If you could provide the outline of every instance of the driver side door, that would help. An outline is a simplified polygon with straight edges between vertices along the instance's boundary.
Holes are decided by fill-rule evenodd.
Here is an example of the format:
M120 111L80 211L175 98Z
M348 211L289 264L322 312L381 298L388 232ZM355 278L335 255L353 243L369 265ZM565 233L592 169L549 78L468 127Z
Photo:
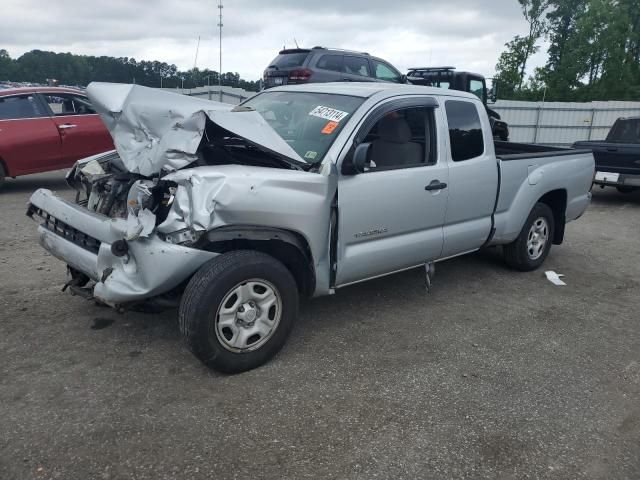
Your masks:
M412 99L408 102L400 100L388 104L372 113L373 121L365 122L354 143L370 142L370 162L365 172L352 175L341 174L338 185L338 241L335 285L338 287L417 266L440 258L443 246L443 226L446 212L448 193L447 186L449 174L445 158L437 154L443 141L436 127L437 108L434 99Z

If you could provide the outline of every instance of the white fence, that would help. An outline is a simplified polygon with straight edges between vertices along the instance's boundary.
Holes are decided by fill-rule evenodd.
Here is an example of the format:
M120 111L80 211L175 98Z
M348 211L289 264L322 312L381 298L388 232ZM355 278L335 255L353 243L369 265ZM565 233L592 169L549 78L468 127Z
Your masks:
M222 86L222 97L220 94L220 90L217 85L210 87L205 86L201 87L180 89L181 88L163 88L163 90L176 93L181 93L187 95L205 99L225 102L223 103L238 104L257 93L238 88Z
M578 140L600 140L605 138L611 126L618 117L640 116L640 102L618 101L578 103L574 102L529 102L500 100L492 106L509 125L510 135L510 140L515 142L548 144L553 145L569 145Z

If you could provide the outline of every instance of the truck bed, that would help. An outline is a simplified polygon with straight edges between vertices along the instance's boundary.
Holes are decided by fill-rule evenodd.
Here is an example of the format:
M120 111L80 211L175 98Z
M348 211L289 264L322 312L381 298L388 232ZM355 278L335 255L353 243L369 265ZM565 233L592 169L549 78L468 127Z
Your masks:
M596 163L596 170L600 171L617 173L621 175L640 175L640 143L633 144L629 143L616 143L605 141L584 141L575 143L576 148L585 148L591 150L594 155Z
M535 144L521 143L501 141L494 141L496 157L503 161L548 157L555 156L573 155L579 153L589 153L590 149L581 149L557 147Z
M495 236L492 243L508 243L516 238L522 226L520 219L526 218L535 202L549 191L566 199L565 221L571 221L583 212L590 200L589 191L593 176L594 161L591 151L531 144L496 141L495 148L500 171L499 190L494 216Z

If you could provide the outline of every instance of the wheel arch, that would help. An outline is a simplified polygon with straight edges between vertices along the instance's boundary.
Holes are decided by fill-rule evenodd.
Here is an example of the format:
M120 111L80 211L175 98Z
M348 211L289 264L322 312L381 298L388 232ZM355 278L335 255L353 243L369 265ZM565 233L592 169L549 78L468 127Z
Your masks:
M225 226L209 231L206 235L200 247L205 250L221 253L237 250L255 250L270 255L283 263L293 276L301 293L307 296L311 296L315 289L315 269L312 254L308 242L303 235L293 231L272 227L268 227L244 225L235 225L231 226Z

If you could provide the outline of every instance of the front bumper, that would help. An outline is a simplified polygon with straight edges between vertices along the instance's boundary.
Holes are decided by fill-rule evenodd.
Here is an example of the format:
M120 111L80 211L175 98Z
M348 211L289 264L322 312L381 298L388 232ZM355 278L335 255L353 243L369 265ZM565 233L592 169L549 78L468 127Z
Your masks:
M54 256L91 278L95 283L93 294L96 299L113 306L144 300L170 291L189 277L206 261L215 257L216 253L199 250L165 242L154 233L150 237L128 242L128 252L123 256L113 255L111 247L113 243L123 239L126 234L126 221L122 219L113 219L90 211L78 205L63 199L46 189L38 189L31 197L27 214L33 218L38 217L43 221L38 227L39 243Z

